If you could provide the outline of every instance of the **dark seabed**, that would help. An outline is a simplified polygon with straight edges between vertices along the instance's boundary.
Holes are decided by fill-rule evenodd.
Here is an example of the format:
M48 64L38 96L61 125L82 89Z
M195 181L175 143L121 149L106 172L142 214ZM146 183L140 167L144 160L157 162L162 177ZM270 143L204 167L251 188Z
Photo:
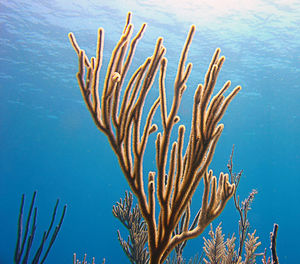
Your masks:
M48 226L56 199L60 198L57 218L61 214L64 203L69 206L61 230L45 263L72 263L73 251L81 257L85 253L96 258L96 263L101 263L103 257L107 263L129 263L117 240L117 228L127 239L127 233L111 212L112 207L129 187L119 168L118 162L105 136L97 130L85 106L75 77L78 67L77 56L70 44L67 35L71 31L75 33L78 42L90 57L95 53L98 26L105 28L105 42L103 68L100 75L102 83L110 55L122 32L128 10L132 12L136 32L144 21L148 24L146 31L137 48L132 68L136 69L153 51L156 40L159 36L163 36L168 58L167 90L171 92L180 52L191 24L195 24L197 29L187 61L193 63L193 68L180 110L181 121L189 128L194 91L203 78L215 48L220 47L226 59L217 84L217 90L228 80L232 80L232 86L240 85L244 88L231 103L222 121L225 127L217 147L211 167L216 175L226 170L233 143L235 145L234 170L244 169L244 174L238 191L242 200L254 189L258 191L249 214L251 231L255 230L262 243L257 252L263 252L270 244L269 235L273 228L273 223L279 223L277 247L280 263L299 263L298 256L300 183L299 173L300 121L300 1L240 0L208 1L149 1L53 0L2 0L0 4L0 133L1 141L0 156L0 264L12 263L17 235L17 226L21 195L25 193L25 208L27 212L33 191L38 191L36 203L38 207L36 239L33 248L37 247L43 232ZM216 227L221 220L225 236L238 232L238 214L231 199L221 216L212 223ZM189 242L184 252L186 259L203 250L203 240L202 236ZM155 147L152 142L148 147L144 165L145 174L155 169L154 154ZM201 192L197 192L193 200L194 213L201 203ZM150 101L158 95L158 88L155 84L149 95ZM262 263L259 256L256 263Z

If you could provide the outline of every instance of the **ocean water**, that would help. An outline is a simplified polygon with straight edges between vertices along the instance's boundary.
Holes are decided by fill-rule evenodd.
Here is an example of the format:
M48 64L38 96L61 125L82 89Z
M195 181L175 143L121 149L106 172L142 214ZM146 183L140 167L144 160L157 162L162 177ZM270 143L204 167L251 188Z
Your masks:
M61 230L45 263L71 263L74 251L80 258L86 253L100 264L104 257L107 263L129 263L117 240L118 228L126 240L127 234L119 221L112 216L111 209L129 187L119 167L118 162L105 136L97 130L84 103L75 77L78 67L77 56L69 42L67 34L73 31L81 48L85 49L89 57L95 54L98 26L105 29L103 68L100 75L102 85L106 67L112 51L122 32L128 10L133 12L132 20L136 32L144 21L148 24L146 31L137 48L131 69L136 69L153 51L156 39L161 36L167 51L168 65L166 81L169 106L172 98L172 86L181 50L190 26L196 24L196 31L187 61L194 63L179 113L182 123L189 129L193 96L198 83L203 82L205 72L215 48L220 47L226 60L218 80L216 89L220 89L225 81L232 80L232 88L239 84L243 88L230 105L222 121L225 126L211 166L215 175L227 170L227 164L233 143L235 147L234 171L245 170L237 193L243 201L254 188L258 191L248 215L252 231L256 230L262 244L257 252L269 251L269 235L273 228L273 223L279 223L277 247L280 263L299 263L298 253L300 206L300 161L299 157L300 141L300 0L280 0L158 1L52 0L1 0L0 5L0 178L0 264L12 263L17 235L17 226L21 195L25 194L25 212L27 212L33 192L37 190L36 206L38 207L36 236L33 248L37 247L43 232L48 227L56 198L60 199L57 218L61 215L63 205L67 203L67 211ZM237 233L239 217L231 199L223 212L212 224L216 227L220 221L225 235ZM154 155L155 149L153 135L148 145L144 163L144 173L155 169ZM203 240L201 236L188 242L184 255L187 259L203 249ZM193 200L193 214L201 204L201 192L197 192ZM158 94L158 88L155 84L148 96L150 103ZM262 263L259 256L256 263ZM207 236L208 228L202 235Z

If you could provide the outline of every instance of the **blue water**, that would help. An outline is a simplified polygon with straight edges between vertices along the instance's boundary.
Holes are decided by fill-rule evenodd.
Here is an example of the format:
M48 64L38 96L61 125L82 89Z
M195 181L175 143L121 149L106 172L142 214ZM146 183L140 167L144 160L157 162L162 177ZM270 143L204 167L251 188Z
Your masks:
M72 263L73 251L82 257L84 253L95 257L98 264L106 257L106 263L129 263L117 241L117 228L126 240L127 233L111 212L112 205L129 189L105 136L97 130L84 104L76 81L77 57L66 36L70 31L74 32L81 47L85 49L89 56L94 56L96 44L97 27L105 28L104 69L123 28L127 12L132 11L136 31L144 21L148 23L147 30L137 49L133 65L135 69L147 56L151 56L157 36L163 36L168 58L167 83L170 91L181 49L190 25L195 23L197 30L190 51L188 60L194 64L180 111L181 120L188 128L190 120L192 97L198 83L202 82L210 59L216 47L220 47L226 58L217 86L221 87L226 80L231 79L233 87L240 84L243 89L230 105L222 121L226 125L217 147L215 156L211 165L216 175L227 170L226 166L233 144L235 144L235 170L245 169L238 192L242 200L254 189L259 190L248 216L252 230L256 229L262 243L257 252L269 247L269 235L275 222L279 224L277 247L280 263L299 263L298 257L300 180L299 176L300 94L300 2L296 0L284 1L257 0L253 1L220 0L213 4L209 1L157 1L87 1L55 0L51 1L23 0L2 0L0 4L0 140L0 264L13 263L19 207L22 193L26 194L25 209L28 209L32 194L37 189L38 223L35 246L48 226L55 201L60 197L59 217L64 204L68 205L67 212L62 228L48 258L47 263ZM213 222L215 227L221 220L225 235L238 231L238 215L231 200L221 216ZM204 238L200 237L189 242L183 255L188 258L202 251ZM154 145L149 145L145 165L145 176L149 168L153 170ZM201 193L197 193L193 200L195 210L201 204ZM153 87L148 100L157 96L157 87ZM104 68L101 73L103 81ZM207 236L208 230L203 233Z

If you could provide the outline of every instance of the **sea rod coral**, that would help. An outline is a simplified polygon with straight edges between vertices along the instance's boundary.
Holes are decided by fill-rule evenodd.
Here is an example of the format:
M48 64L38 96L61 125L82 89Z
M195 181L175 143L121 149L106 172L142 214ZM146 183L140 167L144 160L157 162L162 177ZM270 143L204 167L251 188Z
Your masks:
M185 149L184 144L185 126L179 125L177 135L177 140L172 143L171 136L174 127L180 120L178 112L183 94L187 87L186 83L190 74L192 67L191 63L186 64L188 52L195 30L195 25L191 26L179 60L177 73L174 83L174 93L170 111L167 110L165 80L167 65L167 60L164 56L166 50L162 38L158 38L152 56L146 59L144 63L140 65L129 79L121 98L121 92L138 43L146 29L146 24L142 25L136 36L130 41L133 31L132 21L130 12L122 35L114 49L108 66L101 96L99 96L99 74L102 63L104 31L101 27L98 32L98 37L96 57L88 58L83 50L78 45L73 33L69 33L69 39L79 58L79 70L77 74L77 79L85 102L98 129L106 135L118 159L121 168L133 192L137 197L139 206L147 225L150 264L158 264L164 261L175 246L184 241L198 236L222 211L234 192L235 186L229 183L227 174L221 173L218 182L212 171L208 169L214 154L215 148L224 126L219 123L231 101L242 87L236 87L228 96L224 96L230 85L230 81L226 82L222 89L212 96L218 75L225 59L220 53L220 49L216 49L204 79L204 83L197 86L194 96L193 107L193 113L189 138ZM204 186L201 211L197 224L194 228L189 229L190 212L188 212L186 224L180 234L173 235L173 231L188 207L198 185L203 177ZM162 131L157 133L155 146L156 150L156 171L150 171L148 175L148 183L144 185L143 159L149 136L158 130L158 126L151 121L160 105ZM159 70L159 95L146 115L146 120L142 123L142 116L147 95L153 84ZM158 203L159 212L155 212Z
M58 223L53 230L56 215L59 202L59 198L57 201L54 208L51 219L50 224L47 230L45 230L36 250L32 255L33 246L37 243L33 240L35 240L37 225L37 213L38 209L34 206L37 193L36 190L33 194L30 206L28 211L25 226L23 222L24 212L25 194L22 195L21 204L19 214L18 222L17 239L14 257L14 264L25 263L29 263L36 264L38 263L43 264L46 260L49 253L54 243L61 228L66 211L67 207L66 204L63 208L62 214Z

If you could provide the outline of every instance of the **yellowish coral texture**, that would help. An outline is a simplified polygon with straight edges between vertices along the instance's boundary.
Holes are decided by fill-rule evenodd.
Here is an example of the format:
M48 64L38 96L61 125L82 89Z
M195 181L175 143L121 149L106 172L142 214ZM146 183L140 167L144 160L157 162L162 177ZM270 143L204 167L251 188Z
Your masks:
M70 41L79 58L79 70L77 74L77 79L85 102L98 129L106 135L117 157L121 168L132 190L138 199L139 206L147 225L150 256L150 264L162 263L175 246L184 241L198 236L223 210L227 202L232 196L235 188L234 184L229 183L227 174L220 173L218 182L212 171L207 171L214 154L215 148L224 126L219 123L231 101L240 90L240 86L236 87L228 96L224 96L225 91L230 87L230 81L226 82L221 90L212 96L217 78L225 58L220 56L220 49L216 49L204 79L204 84L199 84L194 94L192 122L187 147L184 147L185 126L179 125L177 133L177 140L172 143L171 134L175 124L179 122L178 110L192 67L191 63L186 64L188 52L195 30L195 25L191 26L179 60L177 74L174 83L174 93L170 111L167 110L165 81L167 66L167 60L164 56L166 51L162 38L158 38L154 50L153 55L145 60L132 75L125 86L125 79L133 58L137 44L142 37L146 27L144 23L132 41L133 26L131 22L131 14L129 12L122 36L115 47L108 65L101 97L99 95L99 72L102 64L104 31L101 27L98 32L98 37L96 57L89 59L77 43L73 33L68 34ZM154 115L160 105L162 131L156 134L156 170L148 173L148 183L144 185L143 164L143 159L149 135L158 130L157 125L152 123ZM190 217L190 202L201 179L203 179L204 185L201 212L196 225L189 227ZM159 70L159 95L146 115L146 122L141 122L145 102L147 95L153 84ZM187 219L181 233L175 235L173 232L181 217L186 212ZM158 219L155 211L159 209ZM122 98L121 89L125 89Z

